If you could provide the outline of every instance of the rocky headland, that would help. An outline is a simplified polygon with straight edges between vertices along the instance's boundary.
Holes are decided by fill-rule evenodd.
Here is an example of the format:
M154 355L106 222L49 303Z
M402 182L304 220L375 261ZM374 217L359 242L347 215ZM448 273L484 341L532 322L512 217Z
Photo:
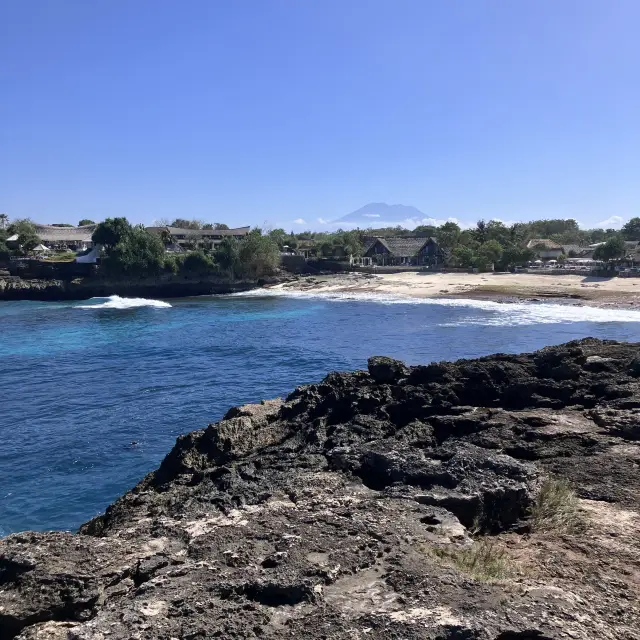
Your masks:
M35 640L255 638L489 640L640 639L640 345L586 339L528 354L504 355L410 367L387 358L372 357L367 371L329 374L322 382L298 388L286 398L230 409L222 421L181 437L158 469L76 533L17 533L0 541L0 637Z

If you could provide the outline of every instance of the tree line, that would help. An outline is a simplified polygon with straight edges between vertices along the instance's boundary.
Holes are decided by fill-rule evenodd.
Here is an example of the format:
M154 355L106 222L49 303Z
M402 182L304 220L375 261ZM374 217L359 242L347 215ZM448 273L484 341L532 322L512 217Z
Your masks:
M218 274L237 279L255 279L273 274L279 265L280 252L276 243L259 228L253 229L241 242L232 237L225 237L215 250L208 252L198 249L185 253L167 253L166 249L172 238L150 232L141 225L131 225L126 218L109 218L98 225L92 236L92 242L104 246L104 256L101 262L105 274L114 277L147 277L170 273L188 276L200 276Z
M307 231L295 234L286 234L281 228L271 232L280 246L286 244L294 248L300 246L314 246L320 255L331 255L337 246L342 248L346 254L360 255L365 248L367 241L376 236L389 237L435 237L446 264L452 267L477 267L482 269L493 263L497 269L507 269L516 265L526 264L535 257L535 247L528 249L527 244L534 239L547 239L562 245L575 245L579 247L602 243L594 252L594 259L609 260L623 257L625 253L624 240L640 241L640 217L635 217L625 224L620 231L612 229L581 229L574 219L545 219L508 225L496 220L486 222L480 219L473 228L464 229L454 222L447 222L439 226L421 225L412 230L399 226L347 231L340 229L335 232L323 232ZM566 257L571 257L574 250L568 249Z
M549 239L559 244L583 246L602 243L594 252L594 259L611 260L625 256L624 240L640 241L640 217L634 217L619 230L607 229L580 229L575 219L551 219L506 225L498 220L480 221L471 229L464 229L451 221L438 226L422 225L410 230L400 227L390 227L348 230L339 229L333 232L307 231L296 233L279 228L266 231L254 229L242 243L228 237L212 252L197 250L184 254L167 254L165 250L170 241L168 236L160 237L147 231L140 225L132 225L124 218L110 218L99 224L93 240L105 246L105 269L121 274L156 275L163 272L190 274L222 272L234 277L260 277L270 274L277 268L280 250L314 247L319 257L362 255L371 239L376 236L415 237L435 237L448 267L484 267L492 263L500 270L531 261L535 252L525 246L532 239ZM0 214L0 259L7 259L11 255L25 255L40 243L34 223L26 218L8 222L6 214ZM228 229L227 224L178 219L156 221L156 226L198 229ZM6 239L17 234L19 239L13 249L7 248ZM94 224L90 219L83 219L79 225ZM569 249L566 257L572 257Z

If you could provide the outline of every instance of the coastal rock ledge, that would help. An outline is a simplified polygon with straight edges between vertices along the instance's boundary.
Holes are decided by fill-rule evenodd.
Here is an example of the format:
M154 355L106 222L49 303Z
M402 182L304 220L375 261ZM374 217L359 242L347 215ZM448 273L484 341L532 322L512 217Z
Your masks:
M287 398L231 409L220 422L181 437L158 469L76 533L16 533L0 541L0 638L88 640L92 639L319 638L467 640L640 639L640 345L586 339L528 354L504 355L410 367L388 358L371 358L368 371L329 374L322 382L297 388Z

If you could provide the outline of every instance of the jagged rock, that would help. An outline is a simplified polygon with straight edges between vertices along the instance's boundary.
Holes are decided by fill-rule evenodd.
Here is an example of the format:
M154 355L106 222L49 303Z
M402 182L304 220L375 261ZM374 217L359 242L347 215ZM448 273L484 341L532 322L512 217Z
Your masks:
M368 359L368 369L369 373L373 379L379 382L393 382L406 375L408 371L404 364L400 361L388 357L380 356L375 356Z
M432 640L639 639L640 475L639 421L640 383L633 368L638 346L589 339L521 355L504 355L411 367L387 358L371 358L368 372L331 373L321 383L297 388L288 398L230 409L222 421L181 437L158 469L75 534L15 534L0 541L0 638L67 640L203 638L422 638ZM530 514L540 487L550 471L567 479L596 516L588 535L555 535L531 531ZM495 546L518 567L510 577L486 578L475 567Z

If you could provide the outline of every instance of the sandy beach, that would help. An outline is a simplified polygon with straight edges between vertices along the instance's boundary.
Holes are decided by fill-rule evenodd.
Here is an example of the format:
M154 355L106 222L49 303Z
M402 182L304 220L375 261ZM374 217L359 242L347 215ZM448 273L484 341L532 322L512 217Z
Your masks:
M302 277L294 281L275 285L275 289L294 291L329 293L377 294L418 298L443 297L461 297L505 301L513 301L551 299L565 299L574 303L603 307L631 307L640 306L640 278L599 278L582 275L556 275L521 273L487 273L483 274L405 272L373 275L357 273Z

